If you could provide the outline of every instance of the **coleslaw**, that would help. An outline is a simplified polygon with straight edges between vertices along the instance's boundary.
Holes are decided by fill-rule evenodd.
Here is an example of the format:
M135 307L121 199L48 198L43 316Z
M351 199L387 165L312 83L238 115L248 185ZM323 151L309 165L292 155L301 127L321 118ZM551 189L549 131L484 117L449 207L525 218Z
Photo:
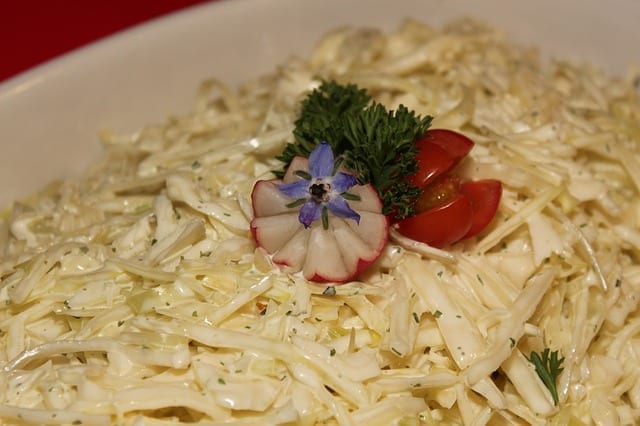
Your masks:
M102 130L104 157L79 178L55 183L5 211L0 222L0 414L6 424L224 424L483 424L632 425L640 419L640 196L640 105L637 73L615 80L591 66L563 61L543 62L535 50L513 45L501 31L468 19L437 29L409 20L392 33L349 27L325 35L308 59L292 58L272 73L233 90L215 79L201 84L191 112L125 135ZM358 280L337 286L315 284L281 271L250 237L251 189L256 180L269 178L280 165L274 158L291 136L300 101L324 79L356 84L391 109L403 104L420 114L435 116L434 126L455 129L473 138L477 146L458 168L469 179L499 177L505 187L498 215L488 230L445 251L409 240L393 232L380 260ZM548 347L564 356L564 369L557 379L558 404L527 357Z

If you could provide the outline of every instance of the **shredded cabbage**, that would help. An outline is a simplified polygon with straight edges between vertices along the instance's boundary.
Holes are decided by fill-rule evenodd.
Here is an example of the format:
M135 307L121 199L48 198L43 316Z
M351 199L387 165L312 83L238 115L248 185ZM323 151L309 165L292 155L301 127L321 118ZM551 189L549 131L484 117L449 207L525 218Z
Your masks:
M345 27L323 37L308 60L294 57L273 72L234 90L215 80L203 82L190 112L130 134L102 131L104 158L76 179L52 184L39 194L14 204L0 222L0 416L6 424L114 424L121 425L190 423L395 425L637 424L640 418L640 102L634 75L613 79L591 66L563 61L543 62L534 50L511 44L499 30L465 19L438 29L410 20L391 33ZM394 234L379 260L357 281L329 288L280 271L250 237L250 193L255 180L269 178L280 165L274 158L290 139L301 99L323 79L358 84L392 110L402 103L420 114L435 115L434 127L449 127L471 136L477 145L459 167L459 175L472 179L499 178L505 191L496 219L482 235L442 251ZM557 383L558 406L527 357L548 347L566 358Z

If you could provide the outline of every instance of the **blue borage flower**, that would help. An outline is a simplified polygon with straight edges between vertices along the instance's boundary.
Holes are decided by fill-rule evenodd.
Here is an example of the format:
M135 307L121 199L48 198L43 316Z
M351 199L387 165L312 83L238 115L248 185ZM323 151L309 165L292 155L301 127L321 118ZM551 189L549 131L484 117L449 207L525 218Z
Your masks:
M347 199L358 200L357 196L346 192L357 183L355 176L337 171L331 146L326 142L321 142L309 155L309 173L300 170L296 173L304 179L291 183L277 185L278 189L291 198L296 200L287 206L293 208L300 205L299 220L307 229L315 220L322 219L324 228L328 229L328 211L338 217L352 219L359 223L361 217L348 204Z

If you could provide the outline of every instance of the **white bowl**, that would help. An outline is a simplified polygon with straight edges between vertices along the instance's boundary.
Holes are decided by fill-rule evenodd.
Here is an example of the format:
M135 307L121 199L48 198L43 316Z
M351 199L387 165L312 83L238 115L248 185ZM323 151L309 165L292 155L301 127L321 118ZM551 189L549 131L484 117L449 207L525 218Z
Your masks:
M0 85L0 182L0 207L29 194L51 180L72 176L85 168L101 152L96 135L98 129L135 130L146 123L160 121L170 114L187 110L200 80L212 77L236 84L268 71L292 54L307 54L322 34L338 26L349 25L393 29L405 18L411 17L437 26L456 17L470 16L482 19L503 29L519 44L539 46L545 57L557 56L592 62L612 73L622 74L629 65L640 62L637 42L640 38L640 2L633 0L531 1L487 0L225 0L193 8L127 31L71 53L25 73Z

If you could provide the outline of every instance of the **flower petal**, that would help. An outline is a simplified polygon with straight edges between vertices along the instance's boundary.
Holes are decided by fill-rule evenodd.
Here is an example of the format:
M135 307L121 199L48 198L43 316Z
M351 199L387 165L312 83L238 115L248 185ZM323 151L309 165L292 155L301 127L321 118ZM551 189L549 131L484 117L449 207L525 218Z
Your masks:
M310 154L309 159L309 167L312 177L316 179L320 178L320 179L332 176L334 167L334 157L331 146L326 142L322 141Z
M350 207L345 199L339 196L335 196L330 199L326 204L326 205L330 212L337 216L341 218L352 219L359 223L360 219L360 215L350 208Z
M309 197L309 190L310 182L305 180L301 180L286 184L280 184L276 187L282 192L289 197L296 199Z
M316 220L318 220L321 216L322 204L316 202L312 200L308 200L301 208L299 214L299 221L307 228Z
M338 193L342 193L345 192L352 187L357 183L357 179L352 175L340 172L334 176L332 180L331 185L332 190Z

